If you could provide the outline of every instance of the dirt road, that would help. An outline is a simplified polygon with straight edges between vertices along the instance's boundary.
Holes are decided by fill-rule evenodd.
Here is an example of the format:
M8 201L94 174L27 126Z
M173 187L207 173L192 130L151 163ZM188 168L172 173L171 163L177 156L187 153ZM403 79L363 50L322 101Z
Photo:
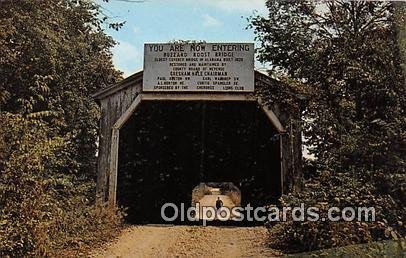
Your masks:
M93 253L92 257L177 257L264 257L277 256L278 253L266 247L267 237L267 233L265 227L235 227L193 226L178 226L149 225L145 226L133 226L124 231L117 240L109 244L103 249L98 250Z

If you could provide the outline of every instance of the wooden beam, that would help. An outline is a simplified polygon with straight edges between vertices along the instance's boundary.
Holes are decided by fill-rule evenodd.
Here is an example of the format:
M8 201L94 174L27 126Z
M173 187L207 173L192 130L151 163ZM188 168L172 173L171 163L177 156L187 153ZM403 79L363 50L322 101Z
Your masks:
M119 142L119 129L115 128L112 129L111 146L110 166L109 183L109 203L111 206L115 206L116 204L117 181L118 160Z
M262 101L259 97L258 99L258 103L262 109L274 126L279 133L284 133L285 131L284 127L282 125L277 117L273 111L269 109L267 105L264 103Z
M279 142L280 160L280 173L281 179L280 177L281 187L281 195L285 194L284 193L284 178L285 172L284 174L283 157L284 159L283 152L283 138L282 134L279 134Z
M116 122L113 126L113 128L120 129L131 116L140 104L142 100L142 94L139 94L136 98L131 104L130 106L124 113Z
M102 99L110 96L118 91L124 90L126 88L130 86L137 85L137 83L140 87L140 91L141 91L143 78L143 71L140 71L126 78L121 81L110 86L106 88L102 89L91 95L92 98L97 100L101 100Z
M124 113L116 122L113 126L112 129L111 145L110 156L109 182L109 202L112 206L116 205L117 180L118 168L118 162L119 140L119 130L131 116L140 104L142 99L141 94L139 94L131 104L130 106Z
M168 94L162 93L142 93L142 99L145 100L178 101L256 101L256 98L249 94L243 94L237 93L239 94L221 93L223 94L215 93L172 93Z

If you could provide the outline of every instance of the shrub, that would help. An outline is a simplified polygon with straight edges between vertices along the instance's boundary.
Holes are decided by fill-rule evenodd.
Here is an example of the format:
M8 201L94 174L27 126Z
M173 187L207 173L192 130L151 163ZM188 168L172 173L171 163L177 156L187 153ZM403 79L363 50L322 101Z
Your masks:
M286 195L281 198L281 205L293 207L298 206L302 203L307 207L318 207L320 217L327 217L327 210L331 207L337 207L341 209L345 207L374 207L376 212L375 221L363 222L356 221L348 222L341 220L336 222L320 220L316 221L294 222L291 218L285 222L281 222L275 225L268 224L272 240L270 244L274 248L279 249L285 252L295 252L308 251L368 242L377 240L392 239L397 239L404 236L404 229L402 220L405 216L401 200L395 199L390 195L380 192L372 180L369 180L359 174L369 175L367 171L362 172L342 173L322 172L320 176L307 181L302 192Z
M27 256L47 256L59 248L75 247L81 243L91 243L98 239L114 234L114 230L120 226L121 220L120 212L94 207L90 196L94 195L94 183L90 180L84 180L70 171L75 171L74 165L69 156L70 141L68 136L63 137L57 136L47 125L44 119L40 119L34 116L28 117L6 113L0 113L1 124L0 130L0 256L22 257Z

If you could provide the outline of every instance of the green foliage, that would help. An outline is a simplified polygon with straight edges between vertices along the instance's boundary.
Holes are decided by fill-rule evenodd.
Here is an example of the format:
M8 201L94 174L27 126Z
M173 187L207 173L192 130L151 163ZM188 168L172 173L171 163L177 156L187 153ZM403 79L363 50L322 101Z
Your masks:
M358 1L267 1L268 17L253 17L251 22L261 46L258 51L260 61L271 63L271 75L295 82L306 94L306 107L303 114L306 143L316 158L313 162L308 162L305 173L309 180L302 193L295 193L282 197L282 203L291 206L302 202L308 206L314 205L321 208L325 206L373 206L377 209L378 219L377 223L317 222L296 223L289 221L272 227L271 233L277 236L272 244L284 250L304 251L381 239L404 236L403 222L404 214L405 159L406 121L404 112L406 103L404 61L405 5L401 3Z
M94 207L90 199L94 194L94 183L71 174L63 173L68 169L75 170L74 166L75 162L68 151L71 144L71 137L55 135L47 122L37 118L26 117L3 112L0 116L2 123L0 130L0 167L2 173L0 179L0 256L39 256L50 255L58 249L73 248L88 244L93 244L101 239L107 239L113 235L121 223L121 216L119 212Z
M59 166L64 165L58 162L69 160L69 157L64 157L63 150L64 139L57 137L48 138L47 134L48 128L45 124L37 120L27 120L18 115L1 114L2 123L0 135L0 150L1 156L0 163L2 174L0 180L0 219L1 223L0 234L0 254L20 256L27 254L32 255L31 250L36 250L37 254L43 255L49 241L48 231L54 218L58 211L56 203L52 199L56 184L51 179L53 173L57 172Z
M91 1L55 0L38 1L26 0L2 1L0 11L1 24L0 29L0 63L0 72L2 79L0 83L0 101L1 109L9 112L26 114L38 112L51 112L52 116L47 118L51 123L53 128L59 129L62 134L70 133L72 137L72 154L77 156L73 158L77 163L79 169L91 175L96 149L98 108L90 96L94 91L114 82L119 78L119 74L113 67L110 49L115 42L103 32L98 6Z
M309 145L314 147L312 151L324 167L330 169L347 167L351 165L365 166L373 169L391 167L404 167L400 145L404 142L405 134L404 103L406 103L404 78L400 69L399 50L397 39L398 30L394 23L394 5L386 2L353 2L337 1L322 3L302 1L268 1L269 17L253 17L252 24L262 45L258 52L260 60L271 64L273 73L280 76L287 76L306 86L311 94L305 112L306 129L305 134Z
M112 235L121 221L119 212L96 209L93 205L95 193L95 167L98 119L99 115L98 108L91 97L92 93L118 80L121 74L114 69L110 49L114 44L113 40L104 33L103 28L106 20L100 12L99 6L92 1L64 0L5 0L0 2L0 108L0 256L36 256L51 255L55 250L74 246L74 243L88 243Z
M406 215L404 210L402 202L387 195L382 194L379 189L376 189L368 179L362 174L367 174L367 171L353 171L357 175L355 178L347 173L338 173L324 172L318 177L308 181L305 185L305 190L298 193L292 193L283 197L281 201L283 206L298 207L303 203L308 207L317 207L320 211L320 217L327 217L328 208L335 207L342 209L346 207L374 207L376 216L374 221L355 221L349 222L342 220L336 222L319 220L315 221L295 222L290 220L276 225L269 225L270 229L271 235L275 236L271 243L272 247L289 252L309 251L314 250L367 242L376 240L393 239L401 238L405 234L403 224L403 219Z
M365 244L352 245L344 247L328 249L316 251L308 253L304 253L294 254L289 255L286 257L306 258L325 257L403 257L405 252L406 246L406 239L401 239L396 241L392 240L382 241Z

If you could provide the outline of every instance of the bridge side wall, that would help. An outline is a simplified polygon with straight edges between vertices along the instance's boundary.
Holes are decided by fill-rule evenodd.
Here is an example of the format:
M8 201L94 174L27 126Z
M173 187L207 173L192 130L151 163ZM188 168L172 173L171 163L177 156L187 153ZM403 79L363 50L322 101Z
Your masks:
M271 110L272 110L281 123L285 130L285 132L281 134L281 151L280 155L281 160L282 180L282 193L285 194L294 191L300 191L303 183L302 162L302 134L301 113L299 99L291 94L285 89L284 84L256 71L256 79L255 83L256 95L260 95L263 100L267 101L263 103ZM290 104L282 103L286 98L290 98Z
M98 169L97 176L96 197L97 203L105 203L108 199L108 186L109 182L108 180L110 172L110 155L111 145L112 127L119 118L128 108L140 92L141 90L141 83L136 83L112 94L107 97L100 100L101 113L99 135Z

